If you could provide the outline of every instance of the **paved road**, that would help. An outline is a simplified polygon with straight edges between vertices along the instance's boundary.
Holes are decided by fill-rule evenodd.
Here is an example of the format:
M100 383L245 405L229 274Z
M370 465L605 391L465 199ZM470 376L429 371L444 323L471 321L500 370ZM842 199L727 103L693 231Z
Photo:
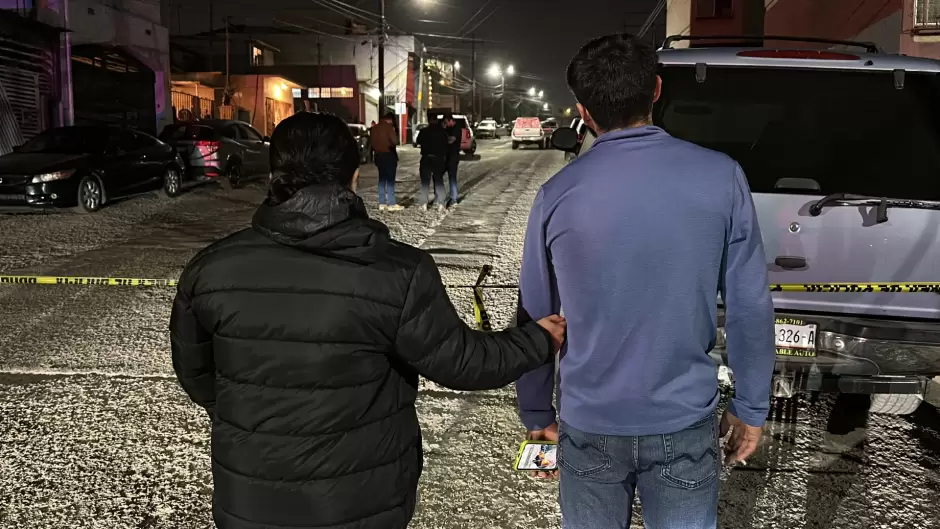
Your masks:
M0 529L61 528L209 528L208 424L202 413L189 403L173 378L166 330L172 290L111 287L0 286ZM722 528L880 528L940 526L940 413L927 403L910 418L868 417L861 399L824 397L815 402L802 400L780 410L753 462L723 477ZM213 186L194 189L174 201L149 195L114 204L93 217L67 214L0 216L0 272L137 277L174 277L196 251L216 238L247 226L253 209L264 195L261 181L227 193ZM428 460L414 528L558 528L557 487L517 475L509 468L521 434L511 389L471 394L447 390L424 381L419 404ZM375 169L364 167L361 192L374 215L389 224L395 237L430 250L440 264L446 282L471 282L482 264L494 264L494 282L515 282L527 211L539 184L561 166L560 153L531 150L511 151L506 141L482 141L478 156L461 164L462 203L451 211L378 212L375 207ZM416 152L405 147L399 175L399 201L411 205L418 190ZM486 300L497 326L508 324L516 300L513 291L488 291ZM469 323L472 317L467 290L452 290L450 295Z

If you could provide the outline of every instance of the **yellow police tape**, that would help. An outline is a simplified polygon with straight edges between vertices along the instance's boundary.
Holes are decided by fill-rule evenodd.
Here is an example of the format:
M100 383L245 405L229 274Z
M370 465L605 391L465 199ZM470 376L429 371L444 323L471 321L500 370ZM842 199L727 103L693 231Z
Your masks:
M940 283L920 282L887 282L883 283L823 283L801 284L771 284L769 289L773 292L846 293L940 293ZM0 275L0 285L70 285L103 286L156 287L173 287L178 284L178 280L164 279L58 276ZM491 320L485 308L483 289L515 289L518 285L484 285L483 283L492 271L491 265L484 265L476 282L472 285L460 285L454 284L444 285L449 288L472 288L474 315L478 329L486 331L492 330Z

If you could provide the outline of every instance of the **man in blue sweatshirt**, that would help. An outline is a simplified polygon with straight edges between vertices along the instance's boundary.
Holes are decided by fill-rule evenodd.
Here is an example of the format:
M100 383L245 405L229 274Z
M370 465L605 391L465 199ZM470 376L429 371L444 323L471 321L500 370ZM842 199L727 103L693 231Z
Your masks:
M728 156L676 139L652 124L652 107L660 93L656 51L629 35L612 35L593 40L580 50L567 69L567 80L586 124L599 135L592 148L541 186L532 207L525 240L520 283L520 322L562 312L568 321L567 343L559 362L560 426L553 403L554 371L550 365L521 377L516 384L521 417L532 439L559 439L560 498L564 529L628 528L634 496L638 489L646 523L659 529L703 529L716 527L720 467L719 437L732 432L725 449L729 460L743 461L755 450L769 407L770 385L775 357L773 312L762 241L748 184L740 166ZM735 396L719 422L716 413L719 396L716 365L708 355L716 341L718 292L725 305L728 359L735 378Z

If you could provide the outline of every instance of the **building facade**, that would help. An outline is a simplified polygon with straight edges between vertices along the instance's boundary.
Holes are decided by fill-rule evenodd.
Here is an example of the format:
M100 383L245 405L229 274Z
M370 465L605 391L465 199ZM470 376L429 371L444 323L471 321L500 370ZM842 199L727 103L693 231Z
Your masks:
M0 0L0 154L6 154L49 127L69 124L71 120L71 90L67 25L67 6L64 0Z
M719 35L765 35L811 37L841 40L854 40L875 42L885 52L940 59L940 0L887 0L874 2L865 0L828 0L824 2L813 0L670 0L667 6L667 33L698 36ZM821 45L793 43L794 46L817 47Z
M72 43L73 86L76 123L104 123L129 126L154 134L173 121L169 86L170 74L169 36L167 28L161 24L161 8L159 3L146 0L69 0L68 12Z

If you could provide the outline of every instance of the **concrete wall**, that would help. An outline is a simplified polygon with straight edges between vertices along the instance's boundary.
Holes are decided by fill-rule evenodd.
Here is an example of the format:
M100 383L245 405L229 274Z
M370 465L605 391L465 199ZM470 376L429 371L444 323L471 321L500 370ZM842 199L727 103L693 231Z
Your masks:
M169 84L170 80L170 63L168 29L160 23L160 4L144 0L71 0L69 4L69 22L72 32L70 37L73 45L90 43L120 46L127 50L153 70L155 74L155 106L158 131L173 121Z
M378 79L378 36L345 36L341 37L319 36L319 48L317 35L268 35L264 40L280 50L276 55L275 62L279 65L355 65L357 80L377 87ZM387 96L396 95L398 101L405 101L408 91L408 56L420 45L412 36L390 36L386 47L385 58L385 92Z
M888 53L897 53L900 49L900 39L902 18L901 14L903 0L829 0L822 2L811 0L776 0L768 4L765 19L765 35L787 35L845 40L868 40L876 42ZM819 47L807 44L806 47Z
M690 31L692 0L668 0L666 7L666 36L681 35L689 35ZM689 42L679 42L674 45L675 48L688 47Z

